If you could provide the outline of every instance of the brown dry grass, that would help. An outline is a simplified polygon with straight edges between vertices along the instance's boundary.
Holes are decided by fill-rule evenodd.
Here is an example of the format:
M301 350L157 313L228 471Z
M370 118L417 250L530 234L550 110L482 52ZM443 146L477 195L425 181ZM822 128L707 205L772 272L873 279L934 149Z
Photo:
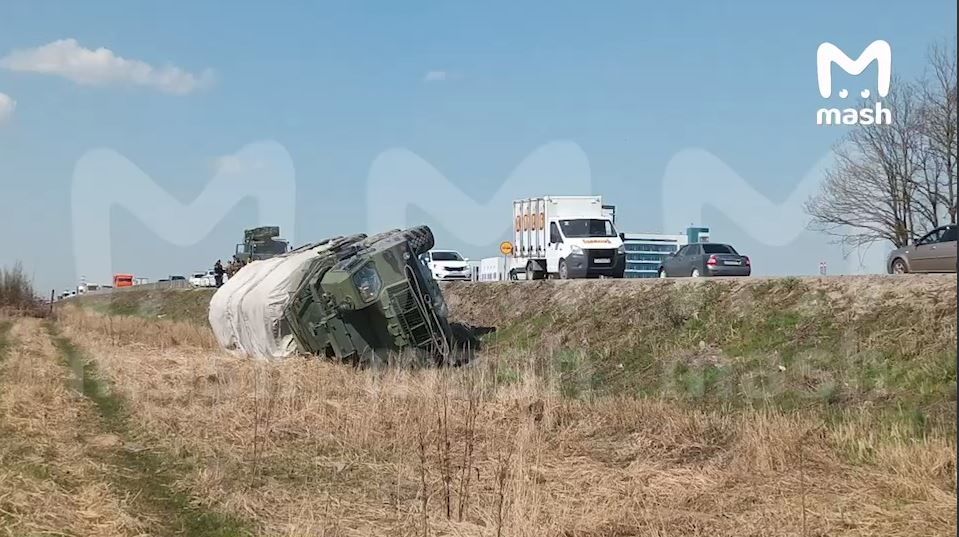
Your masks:
M66 333L90 352L127 404L142 433L167 452L194 463L179 483L208 505L255 521L264 535L508 535L512 536L751 535L951 535L956 533L956 443L949 431L934 429L922 438L899 433L865 409L853 411L837 425L822 424L817 413L686 408L670 402L630 397L562 398L555 374L523 369L509 384L497 379L497 364L507 357L491 355L473 366L458 370L357 370L316 360L295 359L276 364L240 360L214 349L208 335L191 325L102 315L69 308L62 315ZM534 364L534 357L512 355L509 362Z
M0 535L66 535L85 536L138 535L142 526L135 513L129 511L126 498L116 493L104 477L105 469L94 454L96 450L115 441L111 436L99 435L91 425L96 422L95 411L83 397L69 388L70 371L63 366L39 320L20 318L12 321L11 339L0 362L0 512Z
M33 288L32 280L24 271L21 263L17 262L10 268L0 266L0 316L26 316L46 317L50 310L36 294Z

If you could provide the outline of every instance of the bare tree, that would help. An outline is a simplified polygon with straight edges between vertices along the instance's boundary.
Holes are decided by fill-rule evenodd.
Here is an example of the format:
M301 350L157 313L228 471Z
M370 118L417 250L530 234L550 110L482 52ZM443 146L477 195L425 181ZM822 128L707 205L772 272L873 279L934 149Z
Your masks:
M957 113L956 50L954 42L930 46L928 58L930 73L917 83L893 82L893 91L883 102L894 114L891 125L861 125L856 127L836 146L836 164L827 172L819 191L807 201L805 208L811 219L810 227L834 236L847 250L887 240L897 247L904 246L917 236L948 221L957 222ZM874 101L862 103L868 107Z
M930 47L928 55L929 67L931 72L922 82L922 120L923 134L926 138L929 168L924 187L929 192L923 192L928 204L936 203L935 210L941 209L939 216L955 224L957 219L957 141L957 67L955 39L951 43L944 41ZM942 222L937 220L929 223L934 227Z
M836 163L834 167L827 171L821 189L805 205L806 212L812 217L811 227L833 236L848 249L867 245L877 241L888 240L898 247L908 242L914 225L914 208L917 188L923 169L924 156L919 118L917 92L914 85L897 81L894 86L895 90L884 101L893 112L894 118L892 125L860 126L851 131L835 148Z

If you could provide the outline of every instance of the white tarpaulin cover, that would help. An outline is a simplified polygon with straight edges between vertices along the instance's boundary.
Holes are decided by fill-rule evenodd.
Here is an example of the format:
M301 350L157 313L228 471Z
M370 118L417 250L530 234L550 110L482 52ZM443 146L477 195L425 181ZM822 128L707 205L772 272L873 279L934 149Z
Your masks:
M276 359L288 357L298 352L297 345L292 335L279 336L277 327L287 305L309 269L311 262L320 253L328 250L332 241L311 248L264 260L255 261L245 266L223 284L212 297L209 309L209 321L215 336L221 346L234 353L257 358Z

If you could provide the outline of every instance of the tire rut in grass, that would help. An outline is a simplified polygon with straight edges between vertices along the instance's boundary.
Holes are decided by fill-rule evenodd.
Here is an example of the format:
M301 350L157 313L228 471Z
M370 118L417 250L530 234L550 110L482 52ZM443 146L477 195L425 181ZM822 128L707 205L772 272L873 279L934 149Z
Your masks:
M0 360L2 360L10 343L9 337L9 333L12 326L12 322L8 320L0 320Z
M108 382L101 378L94 363L68 338L60 334L55 324L47 323L46 328L52 340L74 377L75 388L94 403L99 415L99 429L123 440L121 447L102 450L103 462L118 469L109 476L113 485L130 496L159 525L154 529L156 535L184 535L202 537L229 537L254 535L247 523L230 515L210 511L195 505L189 494L176 489L175 480L189 470L184 463L150 450L137 447L130 425L130 418L124 407L122 398L111 391Z

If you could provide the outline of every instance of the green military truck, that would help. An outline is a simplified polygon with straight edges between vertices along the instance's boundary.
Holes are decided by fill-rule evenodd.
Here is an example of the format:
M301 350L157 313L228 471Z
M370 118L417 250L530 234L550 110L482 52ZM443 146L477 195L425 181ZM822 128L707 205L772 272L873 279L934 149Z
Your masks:
M244 241L236 245L233 258L227 271L230 276L251 261L267 259L289 252L289 242L280 238L280 230L278 226L263 226L244 230Z
M433 248L434 239L429 227L419 226L405 230L393 230L371 236L363 234L333 238L310 244L271 258L250 263L228 280L215 294L210 303L210 323L219 342L226 349L254 357L280 358L307 353L359 364L386 362L407 356L428 357L439 363L461 363L468 360L471 347L455 343L441 290L417 257Z

